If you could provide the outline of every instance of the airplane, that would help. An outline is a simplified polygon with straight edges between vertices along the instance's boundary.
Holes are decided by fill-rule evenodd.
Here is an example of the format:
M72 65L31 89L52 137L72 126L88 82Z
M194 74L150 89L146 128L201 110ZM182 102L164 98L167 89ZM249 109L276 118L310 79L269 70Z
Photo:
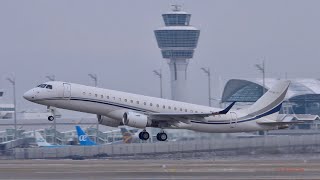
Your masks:
M80 146L92 146L97 145L96 143L91 140L81 128L80 126L76 126L77 136L78 134L78 140L80 144ZM55 145L48 143L38 131L36 131L35 134L36 144L37 142L38 147L61 147L72 146L70 145Z
M77 136L78 134L78 140L80 144L80 145L85 146L93 146L98 145L93 141L91 140L81 128L80 126L76 126Z
M64 147L67 145L54 145L47 142L46 139L44 139L42 135L37 131L35 133L36 144L37 142L38 147L54 148L59 147Z
M29 90L22 96L26 99L32 102L47 106L48 108L53 107L88 113L96 114L100 124L113 127L117 127L123 125L138 128L143 130L139 133L139 138L143 140L148 140L150 136L145 127L151 127L160 128L161 130L157 135L158 141L167 141L167 135L164 129L185 129L202 132L215 133L225 133L244 132L269 130L286 128L290 123L277 121L277 117L290 84L289 80L280 80L259 99L252 105L246 109L233 110L232 107L236 102L231 103L227 108L221 109L171 100L105 89L67 82L55 81L47 82ZM54 120L54 114L48 117L50 121Z

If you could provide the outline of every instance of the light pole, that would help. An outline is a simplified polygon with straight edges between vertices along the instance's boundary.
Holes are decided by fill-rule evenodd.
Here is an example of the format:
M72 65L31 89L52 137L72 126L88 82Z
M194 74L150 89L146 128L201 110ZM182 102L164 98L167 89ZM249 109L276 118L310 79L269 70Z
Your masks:
M10 78L7 78L7 79L13 86L13 91L14 107L14 128L15 132L14 135L14 139L17 139L17 125L16 112L16 108L17 110L16 105L16 92L15 87L16 89L15 84L15 76L14 76Z
M265 63L263 59L262 64L255 64L255 67L262 73L263 85L262 96L265 92ZM266 135L266 132L268 131L259 131L257 132L261 135Z
M160 81L160 97L163 98L162 83L162 73L161 68L158 72L158 70L155 70L153 71L155 75L159 77Z
M56 131L57 133L56 128L56 118L54 118L53 122L54 124L54 134L53 143L56 144L56 138L57 134ZM49 75L45 76L49 81L55 81L55 75L51 74L53 75ZM53 117L55 117L55 112L56 109L55 108L51 109L53 108L49 108L47 109L51 112L49 113L52 113Z
M265 92L265 63L263 59L262 64L255 64L255 67L262 73L263 83L263 87L262 96Z
M98 78L96 74L88 74L88 76L94 80L95 87L97 87L97 84Z
M48 75L45 77L51 81L55 81L55 75Z
M97 85L98 81L98 78L96 74L88 74L89 77L92 78L92 79L94 82L96 88L98 84ZM99 129L99 118L96 123L96 143L98 143L98 137L99 133L98 135Z
M208 67L206 68L202 67L204 68L200 68L205 72L203 73L207 74L208 78L208 94L209 98L208 96L209 103L210 108L211 106L211 98L212 100L211 95L211 77L210 68Z

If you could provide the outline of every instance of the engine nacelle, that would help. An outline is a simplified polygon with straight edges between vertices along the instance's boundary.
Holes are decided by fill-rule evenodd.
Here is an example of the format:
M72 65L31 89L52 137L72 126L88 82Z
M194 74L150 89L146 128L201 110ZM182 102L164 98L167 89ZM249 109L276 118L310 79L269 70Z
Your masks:
M143 114L132 112L125 112L123 115L123 124L131 127L140 128L142 129L146 127L151 124L148 120L148 116L147 116Z
M116 120L105 116L101 116L99 117L98 115L98 118L99 124L111 127L117 127L123 125L121 121Z

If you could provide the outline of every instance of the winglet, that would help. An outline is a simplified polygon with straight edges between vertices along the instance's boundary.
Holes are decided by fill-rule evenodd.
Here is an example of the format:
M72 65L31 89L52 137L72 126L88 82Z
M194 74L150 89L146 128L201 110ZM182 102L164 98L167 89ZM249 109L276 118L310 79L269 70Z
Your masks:
M236 102L235 100L234 102L233 102L227 107L223 110L218 112L218 114L227 114L232 107L233 107Z

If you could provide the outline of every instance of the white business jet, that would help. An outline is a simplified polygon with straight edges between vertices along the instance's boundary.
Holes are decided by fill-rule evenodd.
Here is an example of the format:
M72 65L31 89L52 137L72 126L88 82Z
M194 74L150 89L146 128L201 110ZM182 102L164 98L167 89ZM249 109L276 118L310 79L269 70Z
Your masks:
M117 127L121 125L125 125L137 128L144 129L139 134L139 139L146 140L150 137L145 127L154 127L162 129L157 135L158 141L166 141L167 135L163 129L186 129L203 132L216 133L245 132L286 128L289 122L280 122L276 121L283 101L286 95L290 81L280 81L273 87L263 95L260 99L247 109L233 110L232 107L236 102L231 103L226 109L220 109L199 105L176 101L146 96L111 90L71 83L56 81L52 81L40 85L26 92L23 96L26 99L35 103L45 105L49 108L54 107L71 110L89 113L96 114L100 124L113 127ZM51 121L54 120L54 115L47 118Z

